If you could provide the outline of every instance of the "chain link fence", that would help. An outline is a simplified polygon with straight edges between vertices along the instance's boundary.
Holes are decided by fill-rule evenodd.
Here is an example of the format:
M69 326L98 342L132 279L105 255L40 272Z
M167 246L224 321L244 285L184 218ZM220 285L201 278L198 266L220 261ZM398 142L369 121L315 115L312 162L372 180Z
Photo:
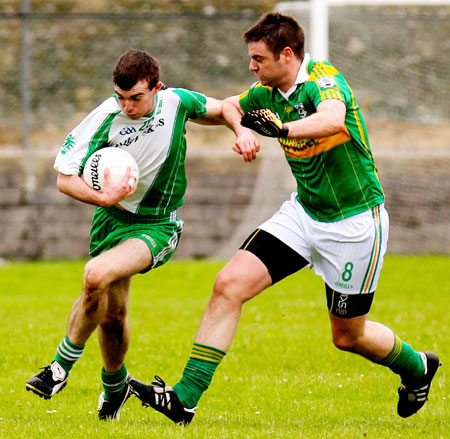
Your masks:
M248 70L247 50L241 36L261 15L255 14L204 15L200 14L41 14L0 14L0 118L0 144L20 144L25 110L30 112L30 128L32 132L48 127L69 127L83 114L90 110L112 92L112 71L118 56L130 48L143 49L148 51L160 61L163 82L168 86L186 87L222 98L237 91L255 80ZM24 108L24 90L29 97L29 109ZM28 78L21 75L25 68L29 69ZM24 53L29 53L29 61L23 57Z
M163 81L169 86L186 87L221 98L244 90L256 79L248 70L247 48L242 38L243 33L260 17L260 13L234 14L93 13L89 14L59 13L0 13L0 145L19 145L27 135L23 130L32 132L31 143L41 147L53 141L48 137L60 127L67 130L87 112L109 95L112 89L111 72L119 55L130 48L145 49L161 61ZM446 122L450 113L450 7L387 7L340 7L330 9L330 59L344 74L353 88L367 118L371 117L441 124ZM307 50L310 39L309 16L306 10L296 16L305 29L307 37Z
M0 153L4 150L0 175L1 238L0 257L64 257L68 253L73 255L73 246L66 232L68 224L58 213L67 200L62 200L56 192L51 164L66 135L83 116L113 92L112 71L118 57L129 48L146 49L160 61L163 81L167 86L186 87L220 98L241 92L256 80L248 70L248 54L242 35L260 17L260 13L232 14L92 13L88 14L36 13L0 13ZM450 157L448 141L450 137L450 58L450 7L344 7L330 10L330 60L348 79L363 110L391 216L391 250L402 253L420 252L449 254L450 250ZM204 170L196 169L203 152L190 161L190 184L184 213L193 232L186 229L184 241L185 256L208 256L227 253L217 249L228 242L241 242L251 221L261 221L278 208L279 200L286 199L293 182L279 149L273 140L253 167L240 168L235 160L229 167L230 171L214 189L200 171L216 176L229 158L216 158L222 165L204 163ZM216 151L230 149L231 143L216 126L209 131L208 148L216 147ZM308 51L310 38L309 16L306 12L296 16L306 31ZM248 187L243 188L239 179L250 169L257 174L247 178ZM209 218L211 239L205 239L205 217ZM234 190L245 191L240 205L236 204ZM81 203L70 204L70 216L79 221L75 211ZM230 187L232 194L228 199L224 194L224 187ZM241 230L235 223L243 218ZM203 240L194 233L202 231ZM217 235L218 229L228 236Z

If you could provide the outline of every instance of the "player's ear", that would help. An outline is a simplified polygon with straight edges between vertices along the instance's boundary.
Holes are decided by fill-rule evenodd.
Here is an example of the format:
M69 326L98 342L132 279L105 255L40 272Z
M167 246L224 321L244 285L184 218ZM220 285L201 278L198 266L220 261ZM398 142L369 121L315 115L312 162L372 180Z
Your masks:
M288 47L285 47L280 53L280 59L284 62L288 62L292 59L293 55L293 51L292 48Z
M163 88L165 88L165 86L163 82L159 81L158 82L155 86L154 88L156 93L157 92L159 91Z

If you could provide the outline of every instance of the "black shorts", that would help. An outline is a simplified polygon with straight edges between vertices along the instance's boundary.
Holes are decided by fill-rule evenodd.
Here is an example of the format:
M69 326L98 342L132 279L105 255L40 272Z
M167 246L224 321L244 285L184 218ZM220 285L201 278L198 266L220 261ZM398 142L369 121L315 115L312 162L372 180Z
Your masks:
M257 229L244 242L240 249L249 251L257 256L264 264L267 268L272 279L273 284L298 271L308 265L308 261L283 242L271 234L261 229Z
M365 294L347 294L334 291L333 289L326 285L327 307L331 314L337 317L347 319L364 315L368 313L372 304L374 296L374 292Z

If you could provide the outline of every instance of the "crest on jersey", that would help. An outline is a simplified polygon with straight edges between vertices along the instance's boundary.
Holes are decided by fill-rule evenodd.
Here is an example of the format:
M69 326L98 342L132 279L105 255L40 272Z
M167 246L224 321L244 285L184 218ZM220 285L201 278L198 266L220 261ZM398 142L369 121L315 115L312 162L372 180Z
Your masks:
M326 76L322 77L319 77L317 80L317 84L322 88L329 88L334 87L336 86L336 82L334 78Z
M64 143L60 151L62 155L66 154L69 151L74 148L76 141L75 136L74 138L73 134L68 134L70 135L66 138Z
M305 118L307 116L307 112L305 108L303 103L301 103L299 104L294 106L294 107L298 113L301 119Z

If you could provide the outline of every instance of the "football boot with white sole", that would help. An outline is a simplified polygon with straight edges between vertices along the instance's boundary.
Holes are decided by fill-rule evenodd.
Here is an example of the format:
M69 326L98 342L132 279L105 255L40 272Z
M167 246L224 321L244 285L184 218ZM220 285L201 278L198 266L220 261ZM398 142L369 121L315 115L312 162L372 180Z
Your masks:
M26 382L26 390L32 392L45 399L50 399L55 394L62 390L66 386L68 378L68 373L64 370L60 364L54 361L48 366L42 367L43 371Z
M192 420L195 414L197 407L191 408L187 408L182 405L172 387L166 385L164 381L158 376L155 376L155 381L151 385L147 385L137 380L133 379L129 380L128 384L131 388L131 392L140 399L144 407L151 407L157 411L162 413L174 422L183 425L189 424Z

